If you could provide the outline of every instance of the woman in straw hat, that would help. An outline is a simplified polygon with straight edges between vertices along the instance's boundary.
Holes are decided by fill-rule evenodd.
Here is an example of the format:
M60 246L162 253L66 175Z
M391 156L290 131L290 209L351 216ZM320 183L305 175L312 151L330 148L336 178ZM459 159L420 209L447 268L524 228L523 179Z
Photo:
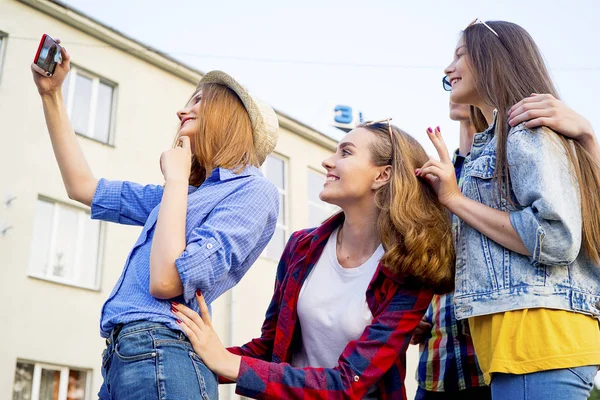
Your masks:
M449 215L436 199L433 190L415 176L414 170L429 158L414 138L384 120L360 125L345 136L332 156L322 162L328 176L319 198L341 208L342 212L332 217L317 228L299 231L293 234L285 249L278 267L275 290L260 337L240 347L224 348L212 327L204 293L198 296L201 313L179 304L173 305L176 318L205 364L224 379L236 381L236 392L247 397L270 399L345 398L350 399L369 398L406 399L404 385L406 352L412 333L429 305L434 292L447 292L453 288L454 253Z
M33 76L42 100L47 125L54 151L69 197L91 207L92 218L144 227L126 262L122 275L101 311L101 333L107 343L102 362L103 383L99 395L100 399L189 399L218 397L216 377L204 364L172 317L170 298L198 310L195 293L201 291L209 303L237 283L266 246L275 229L278 209L278 190L261 175L259 168L276 144L278 133L277 117L270 107L256 100L232 78L223 72L213 71L204 76L187 105L176 114L181 122L175 147L161 154L160 165L166 183L162 186L95 179L78 144L64 105L61 86L69 70L70 56L62 49L63 60L52 77L47 77L39 67L32 65Z

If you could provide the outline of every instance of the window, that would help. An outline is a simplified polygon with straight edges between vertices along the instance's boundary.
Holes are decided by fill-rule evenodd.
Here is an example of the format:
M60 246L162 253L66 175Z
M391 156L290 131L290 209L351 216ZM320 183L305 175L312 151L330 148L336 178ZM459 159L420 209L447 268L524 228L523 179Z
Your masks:
M116 85L94 75L72 66L69 74L63 85L63 93L66 101L66 105L74 131L77 133L107 144L111 144L111 134L114 122Z
M100 222L90 219L89 213L81 209L40 198L37 202L31 246L29 269L29 275L35 277L91 289L99 289L99 265L101 230Z
M338 208L319 199L319 194L322 190L326 179L326 175L322 173L309 169L308 172L308 212L309 226L314 227L320 225L336 211Z
M71 369L67 367L23 361L18 361L15 372L12 400L83 400L89 398L90 386L90 379L88 379L88 371L83 370Z
M278 261L284 249L288 235L287 231L288 223L288 200L287 189L288 185L287 180L287 163L285 159L275 155L269 155L262 167L264 175L276 186L279 192L279 210L275 233L266 248L264 254L267 258Z

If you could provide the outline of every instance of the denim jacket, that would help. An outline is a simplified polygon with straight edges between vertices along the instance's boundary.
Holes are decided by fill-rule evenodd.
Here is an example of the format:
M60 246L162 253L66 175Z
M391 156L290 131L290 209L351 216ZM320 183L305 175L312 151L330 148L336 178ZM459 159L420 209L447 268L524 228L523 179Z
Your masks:
M528 129L522 124L511 128L507 142L507 158L509 167L510 187L504 192L509 194L514 205L505 200L498 201L497 181L493 178L496 165L496 149L495 122L486 131L475 135L472 150L463 167L462 191L465 196L491 207L510 213L510 221L531 255L525 256L505 248L458 219L456 227L457 264L455 297L456 319L529 308L546 308L567 310L600 317L600 267L589 258L582 246L582 220L579 188L564 150L555 134L545 128Z

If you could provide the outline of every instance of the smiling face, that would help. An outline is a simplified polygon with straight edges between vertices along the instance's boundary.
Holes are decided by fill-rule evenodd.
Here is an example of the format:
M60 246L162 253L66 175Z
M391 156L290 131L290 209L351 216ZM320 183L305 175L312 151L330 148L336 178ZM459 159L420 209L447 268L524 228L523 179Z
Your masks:
M452 88L450 97L450 101L457 104L465 104L477 106L483 102L477 89L469 58L466 47L464 42L464 38L460 38L455 51L454 58L450 65L444 71L450 81Z
M180 121L178 136L186 136L190 138L191 147L194 148L194 142L196 134L200 131L200 125L198 117L200 113L200 107L202 96L202 92L198 90L192 97L184 109L177 111L177 115Z
M364 128L356 128L350 132L340 141L336 153L323 161L322 165L327 171L327 178L320 196L321 200L338 206L342 208L351 204L374 202L374 192L389 181L391 167L387 165L383 166L376 166L372 159L372 147L376 138L375 134Z

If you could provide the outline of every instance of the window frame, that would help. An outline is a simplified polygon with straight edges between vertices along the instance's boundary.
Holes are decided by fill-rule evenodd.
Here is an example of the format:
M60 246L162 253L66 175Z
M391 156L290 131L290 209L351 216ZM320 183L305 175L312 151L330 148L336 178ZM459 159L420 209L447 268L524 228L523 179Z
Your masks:
M108 137L106 142L96 138L74 130L77 135L107 146L115 147L114 143L117 109L117 100L118 84L84 68L71 64L70 71L66 78L68 81L68 91L65 93L66 101L65 105L70 121L72 117L74 93L76 87L75 82L78 75L91 80L92 84L89 113L88 128L93 136L95 132L95 128L97 110L99 85L102 83L112 88L112 93L110 113L110 119Z
M2 82L2 81L5 59L5 55L8 42L9 35L5 32L0 30L0 86Z
M279 223L279 215L277 219L275 231L276 232L278 227L284 231L284 246L282 249L283 252L286 242L289 237L290 222L290 201L291 197L289 194L290 190L289 167L289 158L279 153L272 152L272 153L268 155L266 160L260 168L263 175L268 179L267 168L269 160L269 157L277 158L283 162L283 172L284 188L282 189L276 186L279 195L283 197L284 201L283 209L284 215L283 225ZM272 237L267 245L261 254L261 257L271 261L278 262L282 254L279 254L276 258L270 257L267 253L267 249L273 237Z
M73 287L97 292L101 291L102 273L104 261L105 236L106 227L102 221L98 221L99 226L98 239L98 246L96 262L95 281L95 286L90 286L80 283L75 279L63 279L50 274L45 275L32 271L31 259L32 255L31 253L32 247L30 247L29 255L30 259L27 270L27 276L33 278ZM48 253L49 258L53 256L54 246L55 245L59 221L59 214L56 209L60 207L74 209L77 213L77 235L78 239L77 246L75 250L75 260L82 251L82 232L85 224L85 220L90 218L90 210L69 204L47 197L39 195L36 201L50 202L53 206L53 216L51 230L51 234ZM75 267L75 277L79 277L81 268ZM34 225L36 217L34 214Z
M25 364L29 364L34 366L34 370L32 380L31 400L39 400L39 392L41 384L42 369L48 370L59 371L60 373L59 391L58 396L59 400L66 400L68 392L69 374L70 371L76 371L85 373L85 389L84 400L89 400L91 395L92 388L91 381L93 370L82 368L77 368L61 365L35 361L24 359L17 359L15 365L15 370L18 363ZM15 377L13 375L13 388L15 383L14 381Z

